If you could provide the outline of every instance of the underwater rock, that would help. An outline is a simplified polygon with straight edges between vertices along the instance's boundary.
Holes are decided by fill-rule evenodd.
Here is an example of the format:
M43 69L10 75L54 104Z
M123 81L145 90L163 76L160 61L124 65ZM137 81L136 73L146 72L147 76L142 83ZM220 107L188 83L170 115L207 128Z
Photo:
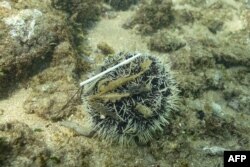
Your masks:
M174 18L172 11L172 1L170 0L153 0L149 3L147 2L145 3L139 8L134 17L133 22L130 23L133 25L138 25L138 29L141 33L146 34L152 33L157 31L158 29L169 26L173 22Z
M192 97L196 98L201 96L200 95L204 93L204 92L208 87L208 85L206 85L206 82L203 77L203 74L199 73L196 73L196 76L186 73L182 74L180 74L175 78L177 79L179 84L180 94L185 97Z
M1 3L0 1L0 6L1 8L5 8L10 10L12 8L10 3L7 1L2 1Z
M204 111L204 104L205 106L204 102L198 99L194 99L196 100L188 101L188 104L189 108L190 108L196 111Z
M228 100L228 106L237 112L246 113L246 114L250 114L250 99L249 94L246 94L250 92L248 90L244 90L248 92L244 93L243 93L237 96L231 96Z
M250 95L249 97L250 92L249 88L250 84L250 72L248 67L242 66L238 66L227 69L226 74L227 78L226 76L224 83L223 95L225 99L227 102L228 106L236 112L240 112L242 113L249 114L250 108Z
M19 83L26 80L29 77L40 71L46 67L51 59L51 55L53 51L55 46L60 38L63 37L64 22L62 20L62 16L58 15L54 15L50 13L44 13L37 9L29 9L29 8L21 10L12 9L10 10L0 8L0 19L2 20L0 23L0 27L3 33L0 33L1 38L0 39L0 53L1 51L0 60L0 97L7 95L10 91L13 88Z
M215 67L215 63L216 61L213 55L209 50L205 49L199 45L195 46L193 46L192 50L191 48L191 53L192 55L190 57L192 62L193 68L194 70L195 68L197 72L198 70L199 69L204 69L202 70L213 68Z
M97 44L97 48L105 55L114 54L114 49L106 43L105 42L101 42Z
M213 114L216 116L222 117L224 114L222 110L222 107L218 104L214 102L212 102L211 107Z
M130 63L117 68L117 69L106 74L93 84L89 84L86 88L87 91L82 96L84 104L91 118L93 129L97 133L99 137L111 142L117 142L125 145L136 142L142 143L146 143L153 139L156 134L164 132L164 128L169 122L170 114L177 109L177 95L178 91L174 80L168 66L164 65L155 57L147 55L142 55ZM103 71L117 64L123 60L131 57L135 54L128 53L126 54L119 54L109 59L101 68Z
M159 31L161 32L157 33L151 37L149 42L148 45L149 49L154 51L163 52L170 52L175 51L185 46L186 44L181 38L176 35L172 34L174 33L169 33L166 31Z
M86 41L87 29L89 29L93 27L96 22L100 19L101 11L103 10L102 5L102 0L52 0L51 3L52 7L68 15L65 21L68 23L68 27L70 30L70 38L71 45L75 48L79 55L89 55L89 49L86 45Z
M216 34L217 32L222 30L223 26L223 22L222 21L214 20L215 21L211 21L208 26L208 28L212 33Z
M101 13L101 0L52 0L52 5L54 8L66 11L70 16L70 20L82 25L84 27L90 27L98 20Z
M0 166L17 166L21 167L34 166L46 166L46 164L50 156L50 151L46 148L46 144L42 141L35 134L30 128L29 126L23 123L17 122L9 122L4 124L0 124Z
M108 3L110 5L115 9L118 10L126 10L132 5L133 5L137 4L139 0L105 0L104 2Z
M223 65L227 67L238 66L243 66L250 67L250 58L249 54L250 50L248 46L249 45L242 45L235 43L228 43L230 44L225 44L225 46L221 46L220 48L212 50L212 53L217 63L223 64Z
M34 30L37 29L37 23L36 23L40 16L41 18L43 14L41 11L40 11L36 9L26 9L19 11L19 14L4 18L3 20L6 25L10 27L10 29L9 33L11 36L11 37L16 39L24 43L33 38L34 34Z
M210 147L206 146L203 148L204 153L209 155L216 156L214 155L218 155L222 156L224 153L224 151L229 150L222 147L214 146Z
M79 105L79 100L72 103L66 107L63 107L72 97L77 89L78 89L75 83L78 78L88 67L86 63L76 55L72 47L69 42L62 42L56 47L49 67L37 75L33 77L29 84L32 89L32 93L24 103L24 107L27 113L33 113L38 115L46 119L54 120L58 120L63 118L71 114L75 111L78 110L77 105Z
M27 125L23 123L19 122L9 122L5 123L0 123L0 166L17 167L15 166L22 167L45 166L89 166L89 160L85 158L92 152L82 144L76 139L70 140L65 143L66 136L62 139L57 139L57 140L56 145L53 141L48 143L47 142L48 139L44 139L43 132L39 132L38 130L33 130ZM56 140L56 139L60 133L56 134L52 134L49 136L52 139ZM47 131L46 127L44 131Z
M222 89L224 85L224 78L223 74L221 70L209 69L207 70L206 71L206 78L207 84L208 84L210 88L215 89Z

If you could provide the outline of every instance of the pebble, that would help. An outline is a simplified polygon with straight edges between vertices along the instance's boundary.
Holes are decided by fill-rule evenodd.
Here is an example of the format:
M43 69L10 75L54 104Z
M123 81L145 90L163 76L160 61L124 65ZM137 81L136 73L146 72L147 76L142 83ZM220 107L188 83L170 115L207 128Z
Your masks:
M216 156L217 155L222 156L227 149L223 148L224 147L214 146L211 147L205 146L203 149L204 152L209 155Z
M222 110L222 107L218 104L214 102L212 102L211 107L212 111L215 116L222 117L224 116L224 114Z
M11 4L7 1L4 1L0 2L0 7L11 10Z

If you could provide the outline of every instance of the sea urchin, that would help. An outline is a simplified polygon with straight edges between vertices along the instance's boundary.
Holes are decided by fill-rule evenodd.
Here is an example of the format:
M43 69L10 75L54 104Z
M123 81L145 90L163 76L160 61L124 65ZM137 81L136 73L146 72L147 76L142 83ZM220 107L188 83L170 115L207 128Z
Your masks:
M125 144L136 142L145 143L151 140L157 132L162 132L168 121L169 113L176 109L177 95L178 91L174 80L168 66L160 62L156 57L148 55L141 55L131 62L118 68L117 69L106 74L91 84L87 84L87 89L82 97L90 116L93 127L98 136L109 141ZM121 53L104 62L106 63L101 67L101 71L104 71L122 61L134 56L136 54L128 53L125 54Z

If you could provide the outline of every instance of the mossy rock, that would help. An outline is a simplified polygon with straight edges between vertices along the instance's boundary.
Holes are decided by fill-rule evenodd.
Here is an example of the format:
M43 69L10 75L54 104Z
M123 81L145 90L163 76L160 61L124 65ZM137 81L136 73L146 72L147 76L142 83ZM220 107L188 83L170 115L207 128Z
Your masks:
M101 4L102 0L75 0L77 1L71 0L52 0L52 6L57 9L66 11L69 15L70 19L75 22L82 25L84 27L90 27L98 20L101 13Z
M3 22L0 23L0 27L3 27L3 31L6 32L0 40L1 45L0 48L1 55L0 58L0 65L1 69L0 74L0 79L1 83L0 88L0 97L5 97L11 90L11 89L16 87L19 83L24 81L47 67L52 58L53 51L59 40L66 38L64 33L68 30L65 29L65 24L62 20L63 17L61 15L57 16L50 13L49 14L43 13L36 9L25 9L23 10L15 10L11 15L7 13L3 15ZM23 21L24 23L20 25L15 23L15 18L19 21L18 23ZM32 22L35 22L34 26Z
M165 31L160 31L162 32L158 33L152 37L151 38L148 44L149 49L152 50L162 52L170 52L175 51L185 46L187 44L176 35L174 35Z
M3 166L46 166L46 162L49 157L50 152L47 148L44 142L40 141L40 139L36 138L35 134L29 126L23 123L19 122L9 122L4 124L0 124L0 131L1 135L0 142L0 165Z
M99 43L98 43L97 47L100 51L101 49L101 52L105 55L114 54L114 49L106 43L105 42L101 42Z
M136 3L140 0L105 0L105 2L112 6L114 9L119 10L127 10L131 5L138 4Z
M170 25L174 20L174 18L172 8L172 1L168 0L153 0L149 3L144 3L139 9L134 17L132 25L136 25L136 23L139 27L139 31L145 34L156 32L157 30Z

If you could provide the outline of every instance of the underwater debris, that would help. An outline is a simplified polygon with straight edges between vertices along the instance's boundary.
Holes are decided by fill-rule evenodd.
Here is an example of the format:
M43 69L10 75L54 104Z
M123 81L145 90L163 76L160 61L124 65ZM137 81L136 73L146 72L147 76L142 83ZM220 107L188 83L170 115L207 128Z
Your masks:
M142 143L146 143L153 139L155 134L163 131L168 121L169 114L177 108L177 91L176 84L168 67L159 62L158 58L148 55L141 55L132 62L119 67L103 76L93 84L86 85L88 90L82 97L84 104L87 108L89 115L90 115L93 128L96 132L98 137L102 138L108 141L121 143L122 144L129 144L137 142ZM135 55L134 54L128 53L114 56L106 62L102 69L104 71L116 65L123 59L128 59Z

